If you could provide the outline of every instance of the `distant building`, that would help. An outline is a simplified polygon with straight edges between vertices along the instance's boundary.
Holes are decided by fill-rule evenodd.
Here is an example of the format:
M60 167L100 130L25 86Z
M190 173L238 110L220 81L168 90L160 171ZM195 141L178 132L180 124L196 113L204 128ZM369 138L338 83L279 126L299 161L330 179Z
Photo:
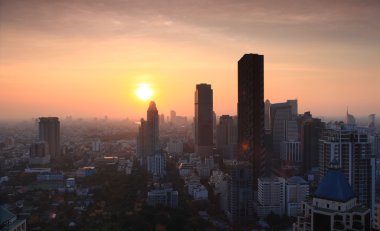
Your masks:
M303 156L303 170L302 168L304 174L310 171L314 167L319 166L319 141L321 134L322 130L324 129L325 125L321 120L317 118L313 118L310 112L306 112L298 118L299 128L300 130L301 152Z
M67 178L66 181L66 187L69 188L75 188L76 187L76 183L75 178Z
M246 161L237 161L227 160L226 162L225 160L226 172L228 174L227 187L227 205L226 214L231 224L244 224L248 223L252 220L253 212L253 183L252 164Z
M258 179L258 191L257 202L255 202L256 210L259 217L263 219L271 213L282 215L285 213L285 179L281 177L264 177Z
M371 230L370 209L363 207L357 203L357 199L345 175L339 169L330 169L321 181L311 201L305 201L302 206L301 214L298 218L295 228L296 231L315 231L338 230Z
M378 230L380 230L380 202L378 202L377 204L376 202L375 210L373 218L373 229Z
M309 183L307 183L302 177L296 176L294 176L286 180L286 190L285 203L286 214L289 216L293 217L297 217L298 214L301 213L302 202L306 200L309 196Z
M178 206L178 191L175 191L171 188L164 188L160 189L155 189L148 192L147 199L147 204L150 206L154 207L161 206L173 208L177 208Z
M270 115L271 102L267 99L265 102L265 120L264 118L265 124L265 130L271 130L271 113Z
M53 159L57 158L60 154L60 123L58 118L56 117L40 117L39 120L39 140L48 142L49 148L49 152L51 156L52 160Z
M182 154L183 152L183 142L180 140L175 140L171 139L167 144L167 152L170 154Z
M153 155L149 155L147 158L147 166L148 172L160 178L166 175L166 157L164 152L162 151L158 151Z
M141 119L141 123L139 129L137 140L137 148L136 152L142 166L146 171L151 172L150 166L155 166L150 162L148 165L148 158L151 162L155 158L151 157L156 155L156 153L160 151L159 136L159 120L158 111L155 102L151 101L149 105L147 112L147 120Z
M26 231L26 220L24 219L17 219L17 216L12 213L2 206L0 206L0 231Z
M213 146L213 91L210 84L198 84L196 85L195 100L195 114L194 118L195 132L195 151L199 156L204 157L208 156L212 154Z
M95 174L96 170L95 167L91 167L92 166L88 167L83 167L79 168L76 172L76 177L81 178L87 177L92 175Z
M216 134L216 144L217 152L223 156L223 158L228 159L236 159L237 149L237 138L235 135L233 118L231 116L227 115L222 115L219 120L219 124L217 125Z
M346 125L351 126L356 126L356 121L355 117L351 114L349 114L348 109L347 107L346 117L345 121Z
M370 114L368 117L368 128L370 129L374 129L376 128L375 119L375 114Z
M264 56L256 54L245 54L238 62L238 140L239 152L238 159L251 161L253 168L253 185L256 190L257 188L257 179L266 174L266 154L264 146Z
M36 142L33 142L30 147L29 152L30 157L29 161L31 165L42 165L49 164L50 162L50 157L49 146L47 142L45 141L40 141Z

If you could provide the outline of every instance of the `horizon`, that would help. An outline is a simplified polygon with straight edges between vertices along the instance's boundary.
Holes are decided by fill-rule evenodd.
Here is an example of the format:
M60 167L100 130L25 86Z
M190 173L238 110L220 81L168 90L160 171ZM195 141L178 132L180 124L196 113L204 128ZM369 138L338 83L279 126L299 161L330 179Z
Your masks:
M140 118L146 115L147 101L139 100L134 94L138 85L150 84L154 93L152 99L156 102L160 114L169 115L170 110L175 110L177 114L192 118L194 114L194 95L196 83L210 83L214 93L214 111L219 115L237 115L237 61L246 53L256 53L264 55L264 98L274 103L283 102L289 99L298 99L300 113L308 111L318 117L344 117L347 108L356 118L373 114L380 115L380 94L378 90L380 67L376 64L380 57L380 31L380 3L376 1L361 2L349 1L344 3L324 1L316 2L293 1L289 4L274 0L269 2L219 1L198 1L194 4L168 1L157 2L145 1L135 1L125 2L113 0L106 3L78 1L52 2L38 1L19 2L0 0L0 92L1 119L21 119L51 115L63 118L69 115L79 117ZM273 3L279 5L277 9L272 8Z

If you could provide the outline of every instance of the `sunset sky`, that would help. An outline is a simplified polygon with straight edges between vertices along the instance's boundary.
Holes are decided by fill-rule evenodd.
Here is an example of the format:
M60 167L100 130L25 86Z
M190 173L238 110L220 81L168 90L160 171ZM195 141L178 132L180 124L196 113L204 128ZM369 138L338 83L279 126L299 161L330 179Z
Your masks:
M193 116L195 85L199 83L211 83L214 93L214 109L217 114L236 114L237 94L237 62L244 53L259 53L265 56L265 97L275 102L298 98L300 112L311 110L313 115L343 116L348 105L351 114L363 116L373 113L380 115L380 0L347 0L343 1L319 0L271 0L259 1L237 0L161 0L106 1L94 0L30 0L24 1L0 0L0 118L27 118L42 116L102 117L106 115L111 118L144 118L148 104L134 95L138 85L144 83L152 87L159 112L168 115L170 110L176 110L178 115Z

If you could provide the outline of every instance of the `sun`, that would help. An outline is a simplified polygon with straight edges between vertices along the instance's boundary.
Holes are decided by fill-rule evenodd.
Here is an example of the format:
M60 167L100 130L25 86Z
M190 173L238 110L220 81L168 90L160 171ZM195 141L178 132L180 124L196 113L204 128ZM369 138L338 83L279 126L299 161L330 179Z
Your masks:
M151 99L151 98L153 95L153 91L149 84L143 83L139 84L138 83L138 87L136 91L137 92L135 92L138 98L144 101Z

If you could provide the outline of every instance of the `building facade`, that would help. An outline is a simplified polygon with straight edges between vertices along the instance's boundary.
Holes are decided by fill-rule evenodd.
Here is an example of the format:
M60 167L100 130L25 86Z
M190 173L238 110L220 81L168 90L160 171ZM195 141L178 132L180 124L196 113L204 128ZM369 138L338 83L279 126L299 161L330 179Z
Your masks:
M59 117L40 117L39 120L39 140L41 141L45 141L48 143L51 159L54 159L60 156L60 122L58 118Z
M238 62L238 140L239 150L238 159L243 160L249 160L253 165L253 174L254 188L257 189L257 179L266 174L266 154L264 146L264 56L256 54L245 54Z
M212 154L213 144L213 91L210 84L201 84L196 85L195 100L195 114L194 118L195 134L195 151L199 156L204 157L208 156Z

